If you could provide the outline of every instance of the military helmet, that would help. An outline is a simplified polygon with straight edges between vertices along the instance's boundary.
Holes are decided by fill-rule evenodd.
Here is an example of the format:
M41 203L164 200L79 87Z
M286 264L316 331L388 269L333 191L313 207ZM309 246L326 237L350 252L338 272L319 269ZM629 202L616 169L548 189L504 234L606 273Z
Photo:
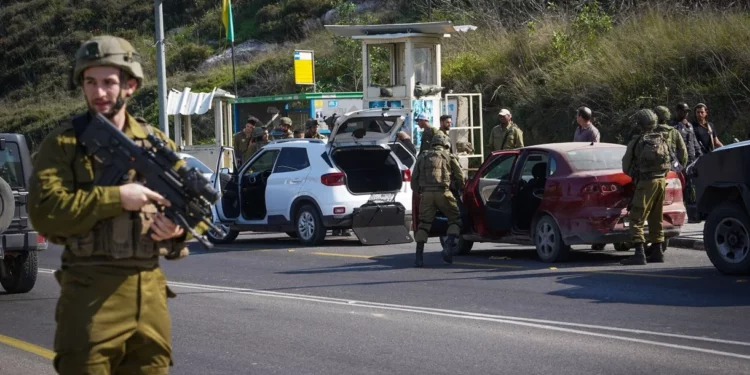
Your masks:
M144 79L144 75L142 67L139 61L141 56L127 40L113 36L97 36L83 43L76 53L73 70L72 81L74 85L80 84L82 79L82 74L85 69L96 66L111 66L119 68L138 81L138 86L141 87Z
M446 135L442 133L438 133L433 136L433 137L431 141L431 145L433 146L440 145L446 147L450 147L450 141L447 135Z
M665 124L670 119L671 115L670 111L669 110L666 106L656 106L653 111L657 115L658 123L661 124Z
M309 129L315 126L319 126L320 125L318 119L311 118L306 121L305 126L306 129Z
M635 119L638 126L643 129L647 130L654 129L657 124L657 116L652 110L648 109L641 109L635 113Z
M285 125L292 125L292 121L291 118L287 117L282 117L280 120L280 124Z
M265 133L265 129L261 127L256 127L253 129L252 136L253 138L258 137L262 137Z

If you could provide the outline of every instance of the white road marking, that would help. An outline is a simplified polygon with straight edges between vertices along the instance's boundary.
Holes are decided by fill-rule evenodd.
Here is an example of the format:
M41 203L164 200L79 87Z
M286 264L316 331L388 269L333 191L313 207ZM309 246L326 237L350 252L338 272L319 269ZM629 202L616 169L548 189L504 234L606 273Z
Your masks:
M573 327L636 334L656 336L715 343L750 347L750 342L746 342L660 332L565 322L488 314L475 313L462 311L383 303L304 295L298 294L241 288L179 282L167 282L170 286L201 290L286 299L341 305L355 306L366 308L406 312L430 315L501 323L576 334L666 347L704 353L750 360L750 355L746 355L696 347L635 338L610 334L599 333L563 327ZM43 269L38 272L51 274L55 270Z

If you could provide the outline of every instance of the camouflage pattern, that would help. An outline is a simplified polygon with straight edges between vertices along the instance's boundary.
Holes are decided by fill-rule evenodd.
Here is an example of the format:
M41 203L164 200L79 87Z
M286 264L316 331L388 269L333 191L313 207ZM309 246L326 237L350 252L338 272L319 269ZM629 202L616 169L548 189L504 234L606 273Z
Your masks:
M434 136L440 129L431 126L424 129L422 133L419 152L421 153L427 151L431 149L431 141Z
M638 180L632 201L632 206L629 214L631 239L632 243L646 243L643 228L647 220L649 227L649 242L654 243L664 243L663 218L663 203L665 198L666 178L655 178L653 179Z
M141 66L139 62L140 55L127 40L118 37L110 36L97 36L83 43L75 55L72 76L73 83L76 85L81 85L82 74L85 69L95 66L114 66L120 68L138 81L138 87L142 87L144 78L144 74Z
M186 241L192 238L187 231L183 238L154 242L148 233L156 208L147 204L138 213L123 210L118 186L97 186L93 183L99 170L94 161L78 145L72 123L66 123L53 130L42 142L34 159L29 192L28 214L34 228L53 243L64 245L60 270L55 273L61 288L56 313L55 357L54 364L59 374L90 374L146 371L155 374L166 374L171 361L170 318L166 303L167 294L171 295L159 266L159 258L176 259L187 256ZM149 132L164 141L170 149L175 150L175 144L157 129L127 114L124 133L142 146ZM131 172L130 179L137 181L137 176Z
M460 233L461 220L456 199L450 189L451 184L460 187L464 181L463 173L456 157L446 150L444 144L433 144L431 149L420 154L414 167L411 182L412 189L420 195L419 222L415 238L416 242L421 243L426 242L437 210L441 211L448 220L448 235L456 235ZM444 142L445 135L439 134L434 136L434 141Z
M511 121L506 128L501 125L495 126L490 132L488 144L488 151L491 152L501 150L515 149L524 147L523 133L519 126Z

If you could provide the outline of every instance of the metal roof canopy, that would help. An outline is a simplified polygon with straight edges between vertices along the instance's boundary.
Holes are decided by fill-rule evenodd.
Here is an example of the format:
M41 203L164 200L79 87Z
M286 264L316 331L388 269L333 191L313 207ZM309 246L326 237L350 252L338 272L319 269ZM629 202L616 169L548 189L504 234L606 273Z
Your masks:
M452 33L477 29L473 26L454 26L451 21L440 21L438 22L416 23L395 24L373 25L326 25L325 28L331 31L334 35L342 37L355 37L367 35L407 34L435 35L448 36Z
M343 92L321 93L316 93L287 94L266 96L250 97L240 97L230 101L235 104L254 103L280 102L289 101L302 101L328 99L358 99L362 98L363 94L362 92Z

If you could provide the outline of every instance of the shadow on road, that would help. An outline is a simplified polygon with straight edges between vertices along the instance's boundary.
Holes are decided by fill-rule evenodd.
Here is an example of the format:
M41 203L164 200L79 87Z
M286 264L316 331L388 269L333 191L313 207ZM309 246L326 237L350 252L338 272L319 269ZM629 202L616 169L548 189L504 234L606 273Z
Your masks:
M286 289L304 289L351 286L370 286L394 284L435 282L440 283L472 280L488 282L523 281L536 282L540 279L552 279L560 286L546 294L597 303L615 303L691 307L750 306L750 283L738 282L739 278L723 276L712 267L669 267L669 263L639 267L620 266L619 261L631 254L606 251L575 251L568 262L551 264L538 261L534 250L516 250L504 249L472 252L466 256L455 256L453 265L444 264L438 251L425 252L425 266L421 269L414 269L415 278L394 277L388 280L373 280L351 283L334 283L307 287L301 286ZM367 260L330 266L278 272L289 275L331 274L357 272L391 271L412 268L414 255L410 253L367 258ZM442 276L434 278L424 276Z

